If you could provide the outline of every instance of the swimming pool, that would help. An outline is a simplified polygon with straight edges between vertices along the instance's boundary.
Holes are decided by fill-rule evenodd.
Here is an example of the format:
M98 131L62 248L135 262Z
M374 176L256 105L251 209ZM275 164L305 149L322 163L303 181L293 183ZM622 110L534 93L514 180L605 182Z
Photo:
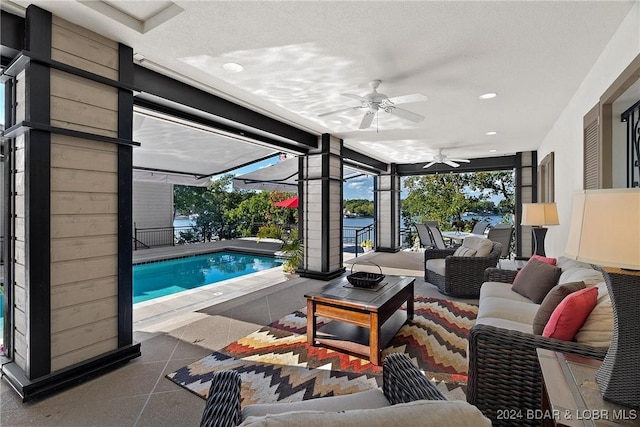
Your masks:
M133 266L133 302L137 303L172 294L233 278L276 267L282 265L283 260L278 258L233 252L216 252L207 254L187 257L136 265Z

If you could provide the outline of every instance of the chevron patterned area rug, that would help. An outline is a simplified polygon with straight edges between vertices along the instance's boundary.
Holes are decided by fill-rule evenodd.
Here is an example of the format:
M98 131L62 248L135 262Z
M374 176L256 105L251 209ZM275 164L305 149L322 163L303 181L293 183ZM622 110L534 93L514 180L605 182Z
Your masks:
M318 346L309 346L306 341L306 310L302 309L290 314L255 332L232 343L220 350L167 376L171 380L204 398L208 395L213 372L228 369L238 370L242 379L242 404L289 402L328 396L348 394L382 386L382 368L374 365L365 359ZM419 296L414 301L414 319L405 323L383 351L383 356L395 352L406 352L414 361L449 399L465 400L467 373L466 351L468 334L477 316L477 305ZM318 327L329 320L318 318Z

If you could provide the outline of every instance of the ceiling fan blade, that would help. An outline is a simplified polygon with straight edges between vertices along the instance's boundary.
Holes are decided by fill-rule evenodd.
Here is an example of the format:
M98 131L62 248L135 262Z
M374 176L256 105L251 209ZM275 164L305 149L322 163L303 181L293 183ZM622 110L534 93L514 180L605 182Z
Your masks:
M466 159L461 159L449 158L451 159L447 159L455 162L470 163L470 160Z
M349 111L356 110L361 108L361 106L355 106L351 107L344 108L337 110L323 113L318 115L317 117L322 117L326 116L340 113Z
M460 166L459 164L455 162L448 159L444 160L443 159L443 163L447 164L448 166L456 168Z
M430 167L439 162L436 161L433 161L429 163L422 167L425 169Z
M361 102L367 102L369 101L365 98L361 96L353 94L345 93L343 93L340 95L354 99Z
M364 129L368 128L371 124L375 115L375 112L368 111L365 114L359 127L359 129Z
M423 121L425 117L421 115L398 107L394 107L388 112L390 113L403 118L414 122L418 122Z
M397 105L407 103L427 101L428 98L425 95L418 93L412 94L394 97L386 99L392 104Z

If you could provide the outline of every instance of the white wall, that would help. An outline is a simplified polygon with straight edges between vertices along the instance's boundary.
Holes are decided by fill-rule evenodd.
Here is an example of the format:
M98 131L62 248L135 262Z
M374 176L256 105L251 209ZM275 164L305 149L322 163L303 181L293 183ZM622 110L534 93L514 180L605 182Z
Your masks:
M640 52L640 2L636 2L630 11L557 121L538 149L538 159L542 159L551 151L555 152L555 198L558 208L560 226L550 227L545 240L546 254L556 257L563 255L569 230L573 194L583 188L583 116L598 102L600 97L630 63ZM624 170L616 172L624 174ZM621 182L618 178L613 182Z
M133 181L133 220L138 228L169 227L173 225L173 184L141 181Z

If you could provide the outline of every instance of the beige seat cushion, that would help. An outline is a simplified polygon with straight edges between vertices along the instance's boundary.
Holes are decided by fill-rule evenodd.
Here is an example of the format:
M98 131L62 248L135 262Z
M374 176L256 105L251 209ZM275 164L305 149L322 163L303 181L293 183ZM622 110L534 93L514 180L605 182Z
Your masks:
M445 277L446 263L445 259L441 258L442 259L431 259L427 260L426 265L426 269Z
M479 298L481 302L486 298L491 297L504 298L502 299L509 300L527 302L531 303L530 299L513 291L511 283L497 282L484 282L481 287L480 292L480 296ZM505 301L505 305L509 303Z
M488 256L491 251L493 246L493 242L489 239L475 236L469 236L464 239L462 245L463 246L472 250L475 250L476 252L474 256L479 257L484 257Z
M420 400L411 402L376 409L352 410L341 412L304 411L267 415L263 417L249 417L240 425L255 427L324 427L328 426L337 427L378 427L401 426L440 426L444 427L457 426L462 427L491 426L491 422L475 407L464 401L442 401Z
M603 281L604 279L602 273L596 270L589 268L572 267L570 268L562 269L562 272L558 281L559 284L574 282L583 282L587 286L593 286Z
M485 318L478 318L476 321L476 325L484 325L496 327L525 333L532 334L532 325L530 324L518 322L511 320L496 318L490 317L492 318L483 317Z
M610 345L613 333L613 316L610 296L604 282L595 285L598 287L598 296L596 305L591 312L584 323L575 336L575 340L579 343L596 347L607 347Z
M337 412L355 409L373 409L391 405L379 387L374 389L347 395L333 396L287 403L255 404L245 406L242 410L242 421L251 416L263 416L269 414L273 414L296 411L324 411Z
M478 309L478 319L487 318L495 318L508 320L529 325L529 330L532 331L533 320L538 310L539 305L530 302L507 300L501 298L491 297L486 297L482 299Z

